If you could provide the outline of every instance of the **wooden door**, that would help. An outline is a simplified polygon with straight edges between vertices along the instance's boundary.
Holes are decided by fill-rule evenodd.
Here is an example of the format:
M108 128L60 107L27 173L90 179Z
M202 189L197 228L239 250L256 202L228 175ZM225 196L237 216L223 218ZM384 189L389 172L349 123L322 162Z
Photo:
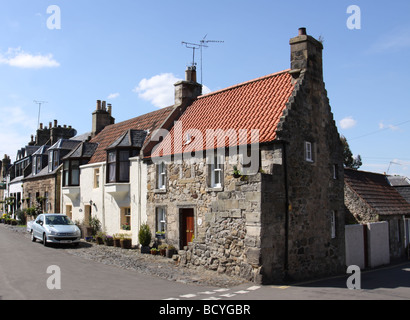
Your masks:
M195 233L194 228L195 227L194 220L194 210L192 209L180 209L181 221L180 237L181 241L181 248L188 245L189 242L192 242Z

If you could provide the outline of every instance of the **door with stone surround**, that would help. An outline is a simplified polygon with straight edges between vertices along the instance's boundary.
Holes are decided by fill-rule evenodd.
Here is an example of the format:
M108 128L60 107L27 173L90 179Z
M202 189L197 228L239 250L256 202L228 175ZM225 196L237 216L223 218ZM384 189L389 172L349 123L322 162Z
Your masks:
M180 230L181 248L188 245L188 243L193 241L194 236L194 226L195 228L194 219L194 209L180 209Z

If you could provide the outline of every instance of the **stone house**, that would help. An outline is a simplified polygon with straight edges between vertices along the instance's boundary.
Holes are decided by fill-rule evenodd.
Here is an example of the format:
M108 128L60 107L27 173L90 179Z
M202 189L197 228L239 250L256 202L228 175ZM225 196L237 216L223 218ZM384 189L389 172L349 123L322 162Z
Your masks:
M345 169L345 204L348 211L347 219L347 223L357 223L362 224L366 223L387 221L389 225L389 236L390 256L391 260L402 258L406 253L405 249L409 242L410 212L410 205L394 187L389 182L387 177L383 174Z
M29 208L39 204L43 212L48 213L60 213L60 194L61 176L60 171L61 159L82 141L71 139L78 133L70 126L59 126L56 119L53 126L51 122L48 128L41 124L36 134L36 138L30 142L31 146L37 147L37 150L31 154L30 160L26 162L25 168L21 170L22 174L21 179L22 187L23 209Z
M322 44L300 28L298 36L290 40L291 54L291 68L205 95L193 89L198 86L193 67L185 81L175 85L183 92L190 92L192 101L168 133L162 132L162 140L150 153L144 152L147 167L147 207L148 223L154 235L179 248L179 263L188 267L207 269L238 276L260 283L280 282L291 279L298 280L345 272L344 233L343 166L342 148L325 89L322 67Z

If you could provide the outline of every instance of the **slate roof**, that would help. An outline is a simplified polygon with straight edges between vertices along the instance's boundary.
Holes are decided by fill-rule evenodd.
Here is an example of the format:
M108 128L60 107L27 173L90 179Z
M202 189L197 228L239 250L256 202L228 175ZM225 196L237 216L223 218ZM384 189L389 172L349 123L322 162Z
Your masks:
M380 215L410 215L410 205L388 181L385 175L376 173L355 170L349 169L345 169L345 184L349 187L365 202Z
M106 149L111 149L121 147L133 147L142 148L144 142L147 135L147 131L143 130L135 130L129 129L131 130L128 130L120 137L110 145Z
M140 130L149 131L145 142L149 141L149 137L151 133L160 127L174 109L174 106L161 109L132 119L105 127L97 136L93 138L90 142L99 144L94 154L90 160L89 164L102 162L106 161L106 149L129 130Z
M259 129L259 143L275 141L276 137L276 129L288 101L294 89L291 76L287 70L281 72L272 74L198 97L187 109L178 121L182 124L182 131L173 127L170 132L152 153L152 157L195 151L220 148L231 145L229 138L224 138L225 134L230 131L234 140L239 134L240 130L246 129L248 136L240 138L233 145L251 144L251 129ZM206 144L207 129L220 130L223 134L220 139L214 139L214 143L210 145ZM187 131L191 129L196 129L192 132L192 141L187 138ZM195 134L199 130L202 136Z
M83 142L82 142L61 160L74 159L79 159L81 158L90 159L99 145L97 143Z

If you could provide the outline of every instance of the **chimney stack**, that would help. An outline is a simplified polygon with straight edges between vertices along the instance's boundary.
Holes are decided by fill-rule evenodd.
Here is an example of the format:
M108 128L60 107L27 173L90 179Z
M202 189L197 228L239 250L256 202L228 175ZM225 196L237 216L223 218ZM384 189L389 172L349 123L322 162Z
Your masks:
M186 80L175 83L175 102L174 106L183 106L184 108L191 104L196 98L202 94L202 85L196 82L196 66L189 66L185 72L186 76Z
M291 72L294 76L298 77L301 72L308 72L312 76L314 80L323 81L323 70L322 55L323 47L322 43L317 40L311 36L307 35L306 28L299 28L298 35L290 40L291 52Z
M105 126L110 125L115 123L115 119L111 116L112 111L112 107L110 103L108 106L108 110L107 111L106 105L106 101L97 100L97 108L92 114L92 137L94 137L100 132L104 129Z

